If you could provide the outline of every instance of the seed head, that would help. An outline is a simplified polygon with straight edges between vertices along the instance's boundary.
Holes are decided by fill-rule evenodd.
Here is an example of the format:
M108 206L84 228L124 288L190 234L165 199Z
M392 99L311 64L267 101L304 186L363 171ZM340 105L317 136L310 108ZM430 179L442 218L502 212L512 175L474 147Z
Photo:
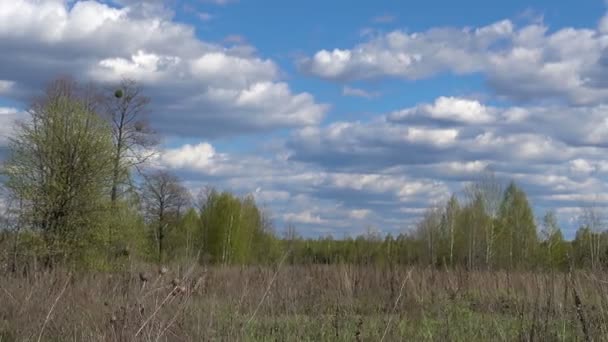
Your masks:
M142 272L140 272L139 275L140 280L143 282L147 282L149 279L148 275L146 273Z
M175 287L177 287L180 283L180 282L178 278L174 278L172 281L172 285Z

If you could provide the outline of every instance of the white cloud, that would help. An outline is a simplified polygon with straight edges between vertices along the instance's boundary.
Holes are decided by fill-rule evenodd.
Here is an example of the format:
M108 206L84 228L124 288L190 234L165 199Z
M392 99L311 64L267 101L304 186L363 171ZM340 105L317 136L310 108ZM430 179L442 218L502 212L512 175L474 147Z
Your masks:
M480 123L488 123L494 120L494 109L482 105L479 101L453 97L447 97L441 96L435 100L434 104L424 104L392 113L389 115L389 119L395 121L406 120L414 116L428 117L434 119L453 121L471 124Z
M353 219L359 220L367 218L371 213L372 212L368 209L355 209L350 211L349 216Z
M145 5L128 1L123 3L126 7L113 7L97 1L79 1L70 6L65 1L49 1L17 0L0 2L0 43L4 48L0 60L0 74L3 80L1 92L10 84L11 92L18 91L23 96L34 93L46 82L59 74L71 74L106 83L116 81L125 76L133 78L141 82L152 99L152 120L160 132L167 134L210 137L257 132L286 127L298 127L319 123L327 110L327 106L316 103L312 95L305 93L294 93L286 82L282 81L278 66L273 61L256 56L253 48L243 45L227 48L219 44L198 40L193 27L173 21L171 12L160 3Z
M478 101L462 99L451 97L439 97L432 106L427 105L424 109L429 113L431 117L439 119L451 119L468 123L486 123L493 120L493 118L486 107L480 104Z
M161 157L161 162L173 168L189 168L197 170L207 170L213 166L213 161L216 156L215 148L208 143L201 143L197 145L193 145L187 144L175 149L168 149L162 152Z
M283 219L288 222L300 223L309 224L322 224L326 222L326 221L322 219L319 215L314 214L309 211L302 211L304 212L292 213L287 213L283 215Z
M310 57L299 59L298 64L301 70L321 78L345 81L392 77L416 80L431 77L441 73L466 74L483 73L491 86L500 95L523 101L536 101L544 99L565 100L577 104L599 103L608 99L608 84L605 80L608 69L604 60L608 46L606 17L602 17L597 28L578 29L567 27L551 32L543 24L535 23L518 28L508 19L478 28L433 28L423 32L410 33L398 30L373 37L368 41L347 49L320 50Z
M313 57L300 60L299 64L302 69L310 73L323 78L347 80L375 78L385 76L396 76L411 79L417 79L431 76L443 71L452 71L458 73L467 73L480 71L487 56L487 50L498 41L509 38L513 32L513 26L510 21L502 21L474 30L465 29L439 28L420 33L407 33L403 31L393 31L350 49L319 50Z
M581 158L570 161L570 167L573 172L578 173L582 173L587 174L592 172L596 170L596 168L588 161L584 159L579 159Z
M437 129L421 127L408 127L406 133L404 137L406 141L414 143L423 143L431 145L440 146L444 146L454 144L459 134L458 130L454 128L444 129Z

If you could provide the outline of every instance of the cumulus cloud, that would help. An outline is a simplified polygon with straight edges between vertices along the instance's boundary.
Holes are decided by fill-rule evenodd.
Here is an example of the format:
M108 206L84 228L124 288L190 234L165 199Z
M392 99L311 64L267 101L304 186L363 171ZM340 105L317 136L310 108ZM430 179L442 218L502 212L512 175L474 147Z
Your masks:
M485 172L492 171L503 181L514 180L524 187L539 212L549 208L585 206L591 203L590 198L596 198L596 204L608 206L608 202L594 195L608 190L602 179L608 174L606 109L604 105L574 107L550 105L546 106L489 106L478 101L451 97L439 97L434 102L421 104L389 113L366 122L335 122L322 127L301 129L295 132L287 143L292 152L290 159L320 167L332 174L335 184L324 186L332 188L349 185L368 194L392 188L393 200L402 201L415 208L422 204L440 203L452 191L459 192L464 184L479 178ZM416 197L423 192L424 198Z
M606 143L604 135L608 130L601 115L601 107L591 109L553 110L549 108L530 108L525 110L525 114L512 114L524 110L518 107L512 108L489 107L476 101L441 97L432 104L422 104L391 113L368 122L334 122L324 127L308 128L296 131L288 142L288 146L293 150L292 159L311 162L346 170L442 163L477 162L488 160L514 160L524 162L561 163L578 155L597 156L600 148ZM582 121L586 123L570 126L562 125L575 120ZM513 120L514 116L528 118L525 120Z
M309 211L302 211L304 212L292 213L287 213L283 215L283 219L288 222L300 223L309 224L322 224L326 222L318 215L313 214Z
M4 48L0 60L0 93L32 94L50 79L60 74L69 74L104 83L116 82L123 77L134 78L142 83L153 100L152 118L159 131L165 134L212 137L264 131L284 127L298 127L317 124L323 117L327 109L326 105L316 103L312 95L305 93L294 93L286 82L281 80L278 66L273 61L254 55L253 49L242 46L227 48L219 44L202 41L196 37L193 27L173 21L170 13L161 3L155 5L155 11L150 10L143 13L139 2L123 2L122 6L114 7L97 1L79 1L70 6L65 1L44 1L19 0L0 2L0 44Z
M426 117L433 119L460 122L467 124L479 124L488 123L494 120L494 109L482 105L479 101L450 97L442 97L436 99L433 104L425 104L392 113L389 117L390 120L397 121L407 120L414 116Z
M184 145L178 148L172 149L168 149L161 154L162 162L173 168L182 168L186 167L198 170L207 170L212 166L216 153L212 145L208 143L201 143L195 146L188 144Z
M428 78L442 73L465 74L482 73L497 94L520 101L536 101L546 99L565 100L575 104L589 104L598 103L608 98L608 92L605 74L608 70L604 55L608 46L606 17L602 17L597 27L583 28L563 28L551 33L543 23L535 23L518 28L508 19L477 28L433 28L423 32L409 32L398 30L374 37L370 40L348 49L322 49L312 56L299 59L298 64L302 71L325 79L347 81L394 77L414 80Z
M469 73L481 70L482 63L487 57L489 49L493 49L496 43L509 38L513 32L513 24L507 20L474 30L447 28L436 28L420 33L409 33L402 31L393 31L350 49L319 50L314 56L302 59L298 62L302 70L323 78L341 80L368 79L389 76L417 79L428 77L444 71L450 71L458 73Z

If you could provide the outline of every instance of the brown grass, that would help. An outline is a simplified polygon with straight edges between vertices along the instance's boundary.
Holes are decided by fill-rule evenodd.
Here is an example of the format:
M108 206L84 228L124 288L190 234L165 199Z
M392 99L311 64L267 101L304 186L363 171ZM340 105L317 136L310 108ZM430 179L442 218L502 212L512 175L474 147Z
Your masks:
M579 271L573 274L553 273L440 271L420 268L356 266L352 265L260 267L207 267L197 266L186 267L173 266L163 275L152 267L142 267L134 272L69 274L60 270L34 274L26 277L7 274L0 277L0 341L37 341L76 341L215 341L220 340L333 341L458 340L474 341L495 340L546 341L603 340L608 334L608 274ZM141 281L140 272L148 273L148 281Z

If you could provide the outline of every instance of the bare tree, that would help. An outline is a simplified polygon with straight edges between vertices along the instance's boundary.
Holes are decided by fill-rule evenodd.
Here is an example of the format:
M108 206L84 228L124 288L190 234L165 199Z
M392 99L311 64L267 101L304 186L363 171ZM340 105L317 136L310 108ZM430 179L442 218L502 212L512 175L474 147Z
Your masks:
M114 141L113 174L111 192L111 200L114 204L119 196L119 188L128 178L130 169L148 160L155 153L149 149L157 144L157 139L146 118L148 105L150 101L149 97L144 96L141 88L135 81L124 78L116 89L112 90L110 95L106 96L104 100L105 110L110 122Z
M188 190L184 187L176 176L171 174L166 171L157 171L143 176L145 180L142 191L142 199L146 218L152 227L154 227L154 238L156 239L158 247L158 262L162 262L164 250L164 243L166 235L170 229L174 226L179 218L189 206L191 201Z

